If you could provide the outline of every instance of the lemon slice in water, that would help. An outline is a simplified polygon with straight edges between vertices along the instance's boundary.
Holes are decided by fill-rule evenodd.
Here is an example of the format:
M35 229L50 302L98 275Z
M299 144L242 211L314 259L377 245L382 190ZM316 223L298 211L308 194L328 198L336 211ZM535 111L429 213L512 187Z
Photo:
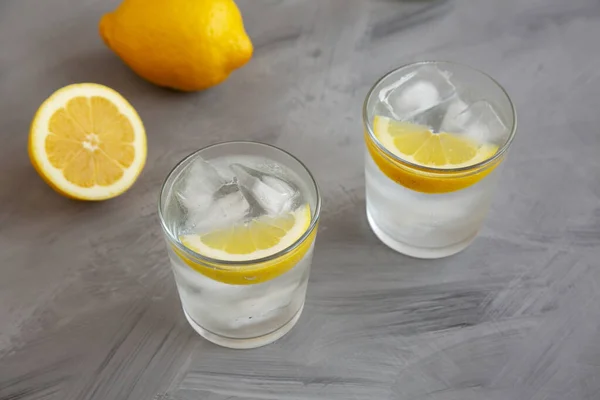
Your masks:
M247 265L228 266L225 264L213 265L197 262L178 252L180 256L188 265L205 275L221 282L232 284L255 284L272 279L286 272L299 262L310 248L314 240L316 229L297 247L291 251L270 261L259 263L253 263L252 261L273 255L290 247L307 231L311 223L311 213L309 205L303 205L294 211L277 216L264 216L251 221L201 234L180 235L180 241L184 246L200 255L223 261L248 261Z
M463 189L478 182L494 170L497 165L503 160L501 156L485 167L468 168L493 157L498 151L498 146L490 143L479 143L464 135L445 132L433 133L428 127L407 122L396 121L382 116L375 116L373 122L373 133L382 146L399 159L392 158L378 147L368 133L365 136L367 148L374 162L387 177L403 186L413 190L425 193L446 193ZM459 171L455 169L467 167ZM433 171L427 168L436 168Z
M473 165L490 158L497 152L498 146L491 144L481 144L463 135L443 132L434 134L428 127L405 122L396 121L386 117L376 116L374 120L374 132L383 145L390 151L404 160L420 165L428 167L452 169Z

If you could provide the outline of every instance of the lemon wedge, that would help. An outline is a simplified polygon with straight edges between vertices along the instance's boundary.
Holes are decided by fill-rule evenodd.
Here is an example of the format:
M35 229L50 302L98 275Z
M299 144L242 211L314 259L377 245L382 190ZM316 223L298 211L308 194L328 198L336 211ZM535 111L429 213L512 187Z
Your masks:
M39 108L31 124L28 147L30 159L34 167L40 175L51 187L64 196L81 200L104 200L121 194L131 187L141 172L146 161L147 147L145 130L141 120L134 108L117 92L105 86L89 83L66 86L52 94Z

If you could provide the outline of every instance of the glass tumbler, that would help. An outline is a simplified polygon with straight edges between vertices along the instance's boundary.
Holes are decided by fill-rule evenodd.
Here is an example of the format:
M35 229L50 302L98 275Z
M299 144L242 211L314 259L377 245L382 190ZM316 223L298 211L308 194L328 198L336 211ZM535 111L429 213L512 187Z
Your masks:
M448 62L419 62L395 69L378 80L369 92L364 103L363 116L366 150L365 163L366 210L369 223L376 236L387 245L400 253L419 258L437 258L452 255L464 249L474 240L489 210L500 167L514 138L516 127L516 113L508 94L496 81L484 73L470 67Z
M273 146L251 142L227 142L200 149L177 164L167 177L160 194L159 215L176 284L184 313L191 326L203 337L219 345L232 348L254 348L273 342L291 330L298 320L304 305L321 205L321 200L317 184L308 169L294 156Z

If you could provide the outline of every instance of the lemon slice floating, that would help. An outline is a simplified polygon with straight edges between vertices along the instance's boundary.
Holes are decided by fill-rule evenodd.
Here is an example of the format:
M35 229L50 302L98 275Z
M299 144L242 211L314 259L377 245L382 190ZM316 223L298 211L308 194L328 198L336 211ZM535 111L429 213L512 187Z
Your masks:
M440 168L458 168L476 164L493 156L499 148L492 144L480 144L465 136L448 133L433 133L428 127L405 122L401 122L377 115L374 119L374 132L383 145L394 154L405 160L421 166Z
M194 235L181 235L180 240L185 246L201 255L224 261L247 261L266 257L276 253L290 246L307 230L311 220L310 208L305 205L292 212L277 216L264 216L248 222L202 234Z
M67 86L54 93L39 108L31 124L28 148L31 162L40 175L51 187L64 196L81 200L102 200L114 197L126 191L134 183L144 166L147 152L146 136L142 121L132 106L119 94L110 88L96 84L85 83Z
M385 175L396 182L410 189L425 193L447 193L465 188L479 181L489 174L502 161L501 157L485 167L456 171L454 169L468 167L492 158L498 152L498 146L487 143L478 143L463 135L444 132L440 133L433 133L428 127L407 122L396 121L382 116L375 116L373 122L373 132L375 136L385 148L401 160L395 159L386 154L376 145L368 134L365 135L367 148L374 162ZM435 171L426 169L435 167Z
M311 213L309 205L304 205L289 213L274 217L270 216L264 216L248 222L201 234L184 235L180 236L181 244L200 255L223 261L248 261L247 265L238 266L212 265L198 262L191 259L180 251L175 250L178 254L190 267L211 278L225 283L243 285L260 283L274 278L286 272L299 262L310 248L315 238L316 229L297 247L291 251L273 260L260 263L252 263L252 261L273 255L293 245L309 228L311 221Z

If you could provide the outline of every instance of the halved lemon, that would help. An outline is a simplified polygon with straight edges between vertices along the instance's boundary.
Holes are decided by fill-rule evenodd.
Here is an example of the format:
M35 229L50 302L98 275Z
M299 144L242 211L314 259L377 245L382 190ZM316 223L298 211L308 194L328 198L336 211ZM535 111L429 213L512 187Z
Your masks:
M273 260L260 263L253 263L252 261L275 254L293 245L309 228L311 221L311 213L309 205L304 205L292 212L275 217L266 216L244 223L206 233L180 236L180 241L184 246L201 255L223 261L248 261L248 265L234 266L205 264L193 260L180 251L173 249L190 267L211 278L225 283L243 285L260 283L274 278L286 272L299 262L310 248L315 238L316 228L311 233L302 243L293 250Z
M139 116L132 106L117 92L103 85L85 83L66 86L52 94L39 108L31 124L28 149L31 162L42 178L59 193L68 197L83 200L104 200L121 194L131 187L142 170L146 159L147 149L145 129Z
M472 170L454 171L452 170L477 164L494 156L498 150L498 145L479 143L463 135L444 132L440 133L433 133L428 127L407 122L396 121L382 116L374 116L373 127L374 134L383 146L403 161L395 160L380 150L366 132L365 135L367 148L373 160L383 173L393 180L408 188L425 193L444 193L459 190L474 184L490 173L502 160L498 159L493 163L483 168L476 168ZM435 167L438 171L426 170Z

